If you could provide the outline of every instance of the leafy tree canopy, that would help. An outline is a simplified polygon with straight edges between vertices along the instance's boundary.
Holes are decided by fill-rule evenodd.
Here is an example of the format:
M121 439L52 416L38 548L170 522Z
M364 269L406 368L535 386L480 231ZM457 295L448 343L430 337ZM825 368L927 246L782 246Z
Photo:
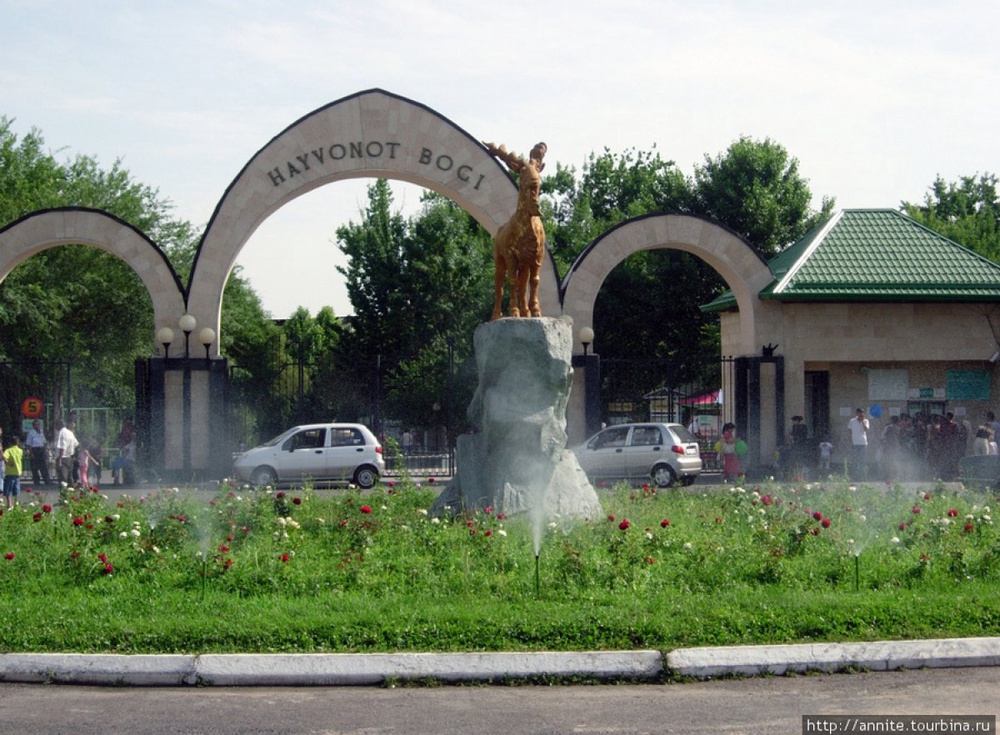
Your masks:
M989 172L972 176L964 176L957 182L945 182L940 176L935 179L922 204L902 202L900 209L918 222L992 260L1000 263L1000 202L997 195L997 177Z

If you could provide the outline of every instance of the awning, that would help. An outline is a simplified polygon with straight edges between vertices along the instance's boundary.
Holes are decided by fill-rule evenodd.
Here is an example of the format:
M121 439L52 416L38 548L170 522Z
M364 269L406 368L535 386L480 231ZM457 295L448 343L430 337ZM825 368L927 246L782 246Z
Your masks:
M723 391L720 389L718 390L696 395L687 397L679 402L683 405L688 406L715 405L722 405Z

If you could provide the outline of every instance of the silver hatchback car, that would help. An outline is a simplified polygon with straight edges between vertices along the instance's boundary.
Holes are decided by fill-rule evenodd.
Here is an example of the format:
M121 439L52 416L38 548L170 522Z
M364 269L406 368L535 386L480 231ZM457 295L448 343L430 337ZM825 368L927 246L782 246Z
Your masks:
M362 424L313 424L293 427L267 442L238 456L234 464L234 471L239 480L261 486L296 483L305 481L351 483L365 489L375 486L385 468L382 447L372 432Z
M617 480L621 479L651 481L658 487L667 487L677 482L687 485L693 484L703 469L698 440L682 424L636 423L611 426L596 434L583 444L572 449L582 468L592 480Z

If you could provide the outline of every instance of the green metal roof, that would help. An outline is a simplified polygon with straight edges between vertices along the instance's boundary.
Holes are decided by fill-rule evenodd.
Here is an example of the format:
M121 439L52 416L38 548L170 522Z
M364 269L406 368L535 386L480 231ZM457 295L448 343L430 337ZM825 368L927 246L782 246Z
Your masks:
M894 210L847 209L842 211L770 260L768 265L776 279L758 294L761 299L806 302L852 301L915 302L987 302L1000 301L1000 266L916 222L904 214ZM735 298L728 292L702 307L702 311L720 311L735 307Z

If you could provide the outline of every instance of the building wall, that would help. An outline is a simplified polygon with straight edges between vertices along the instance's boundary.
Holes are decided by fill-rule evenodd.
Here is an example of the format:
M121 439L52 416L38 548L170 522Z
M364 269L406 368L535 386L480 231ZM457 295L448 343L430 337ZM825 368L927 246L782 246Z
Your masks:
M871 417L873 445L891 416L920 407L943 407L975 427L989 409L1000 415L997 364L990 359L1000 348L990 323L1000 324L1000 305L987 304L859 303L814 304L803 303L783 304L775 302L776 312L756 325L761 343L778 345L776 353L785 357L785 421L797 413L808 417L805 372L826 372L829 376L829 429L834 445L847 441L846 425L857 406L869 410L876 404L882 409L882 417ZM740 314L733 312L721 314L722 354L738 356ZM988 396L984 400L974 391L965 390L951 370L988 383ZM827 427L816 427L817 433L823 433ZM773 448L765 447L762 457Z

